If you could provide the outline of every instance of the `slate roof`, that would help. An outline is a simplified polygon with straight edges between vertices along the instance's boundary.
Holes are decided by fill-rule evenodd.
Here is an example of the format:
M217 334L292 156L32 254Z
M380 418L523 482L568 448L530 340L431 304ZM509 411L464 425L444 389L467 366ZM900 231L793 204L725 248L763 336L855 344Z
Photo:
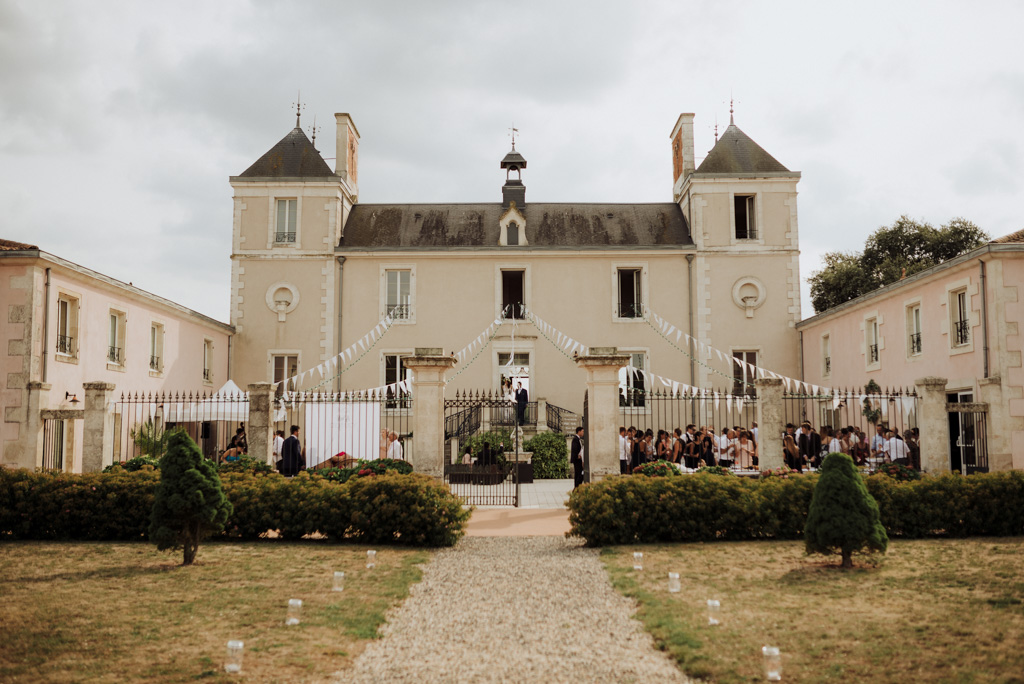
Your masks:
M4 239L0 239L0 251L15 251L34 250L38 250L37 246Z
M517 151L513 148L502 160L500 163L500 168L504 169L510 166L514 166L522 169L526 168L527 163L524 157Z
M621 247L676 247L693 245L685 218L678 205L671 203L637 204L529 203L522 210L526 220L526 240L530 248L538 249ZM345 226L339 249L394 249L497 248L499 241L499 220L504 210L499 202L474 204L358 204L354 206Z
M696 173L730 174L751 173L791 173L788 169L774 158L734 124L730 124L721 137L697 169Z
M240 175L241 178L286 177L326 177L335 175L305 134L300 128L296 127Z
M1024 242L1024 228L1022 230L1003 236L992 241L994 243L1004 244L1007 243L1020 243Z

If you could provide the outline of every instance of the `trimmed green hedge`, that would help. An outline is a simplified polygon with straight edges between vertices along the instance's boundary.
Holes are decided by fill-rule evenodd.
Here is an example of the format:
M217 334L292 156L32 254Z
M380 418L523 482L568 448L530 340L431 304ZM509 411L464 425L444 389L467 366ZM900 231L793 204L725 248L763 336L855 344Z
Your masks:
M699 474L683 477L616 476L574 490L569 499L571 535L584 538L589 546L643 543L757 539L801 539L817 475L756 479ZM1012 471L966 476L951 474L901 482L881 473L866 479L868 490L879 504L881 521L890 537L915 538L929 536L1024 536L1024 472Z
M563 479L571 477L566 435L556 432L542 432L527 440L523 444L523 451L532 453L533 474L535 479Z
M346 539L382 544L451 546L463 535L470 513L446 486L424 475L389 472L383 475L357 478L343 484L304 473L289 479L278 474L224 473L221 478L224 490L235 510L227 522L223 536L238 539L257 539L274 529L286 540L316 534L338 541ZM0 468L0 539L146 540L154 492L161 473L155 470L79 475Z

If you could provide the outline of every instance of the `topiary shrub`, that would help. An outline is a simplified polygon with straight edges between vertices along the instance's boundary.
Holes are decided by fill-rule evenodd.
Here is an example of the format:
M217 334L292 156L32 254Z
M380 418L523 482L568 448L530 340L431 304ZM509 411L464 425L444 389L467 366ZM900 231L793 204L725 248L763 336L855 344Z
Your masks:
M849 455L831 452L823 461L819 478L815 486L804 531L806 553L832 554L841 552L843 569L852 567L852 553L861 551L885 552L888 540L885 530L880 521L878 504L869 492L858 470Z
M149 530L150 538L160 550L183 548L183 565L193 564L201 538L222 530L233 509L223 491L219 477L212 463L204 458L195 442L182 430L171 430L167 439L167 451L160 463L161 479L155 490Z
M646 475L650 477L668 477L681 476L679 470L672 464L664 460L658 460L656 461L648 462L640 465L633 469L633 474L638 475Z
M568 459L568 449L565 435L557 432L543 432L536 435L522 444L523 451L532 453L533 474L535 479L563 479L571 477L571 471Z
M462 535L472 510L463 508L461 499L453 495L447 486L427 476L416 474L404 475L390 472L381 476L352 479L342 487L350 497L351 514L347 531L355 540L370 543L394 543L419 546L453 546ZM343 531L327 529L327 535L338 536Z

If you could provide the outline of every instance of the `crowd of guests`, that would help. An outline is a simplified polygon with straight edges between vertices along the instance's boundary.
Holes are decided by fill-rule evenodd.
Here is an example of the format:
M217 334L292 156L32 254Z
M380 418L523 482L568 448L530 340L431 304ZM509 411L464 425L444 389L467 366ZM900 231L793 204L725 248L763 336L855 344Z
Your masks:
M678 428L670 431L620 427L620 472L625 474L650 461L665 460L690 469L708 466L736 467L742 469L756 469L758 465L758 427L755 421L750 428L724 427L718 432L714 426L687 425L685 431ZM837 428L826 425L815 431L808 421L798 426L787 424L782 439L785 464L795 470L819 467L824 456L834 452L848 454L858 466L875 466L884 462L894 462L920 469L919 431L914 428L901 435L899 429L882 424L876 426L874 435L870 437L860 428L853 426Z

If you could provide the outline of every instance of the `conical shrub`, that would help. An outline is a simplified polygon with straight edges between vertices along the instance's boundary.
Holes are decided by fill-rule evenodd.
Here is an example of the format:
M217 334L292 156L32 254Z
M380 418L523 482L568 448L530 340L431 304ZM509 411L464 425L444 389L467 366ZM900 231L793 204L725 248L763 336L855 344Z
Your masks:
M821 474L814 490L804 531L806 553L842 554L842 567L852 567L852 553L862 551L885 552L888 540L885 530L880 521L878 505L869 492L850 456L838 452L827 455L820 470Z

